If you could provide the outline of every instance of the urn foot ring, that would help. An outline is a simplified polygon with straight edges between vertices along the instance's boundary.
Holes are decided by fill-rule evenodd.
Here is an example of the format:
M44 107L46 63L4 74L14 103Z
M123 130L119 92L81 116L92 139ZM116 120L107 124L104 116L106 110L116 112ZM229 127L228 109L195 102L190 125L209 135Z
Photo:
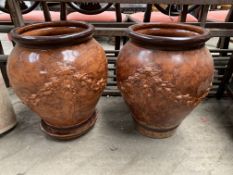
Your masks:
M42 119L41 124L41 130L45 133L51 137L55 138L56 139L65 140L69 140L77 138L88 132L94 125L97 119L96 111L88 120L81 124L76 125L71 127L65 128L58 128L50 125L44 121Z
M170 137L175 133L178 126L168 129L163 129L151 128L140 124L136 122L135 121L136 128L139 133L145 136L156 139L161 139Z
M17 123L17 121L14 122L6 127L5 127L2 129L0 129L0 136L1 136L11 131L16 127Z

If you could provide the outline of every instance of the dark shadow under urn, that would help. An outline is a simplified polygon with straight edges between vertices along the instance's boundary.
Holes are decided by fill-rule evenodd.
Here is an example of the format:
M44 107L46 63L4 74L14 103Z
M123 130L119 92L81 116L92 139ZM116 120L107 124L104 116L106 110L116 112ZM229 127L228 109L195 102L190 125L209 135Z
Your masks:
M147 24L140 24L134 25L129 28L129 33L130 41L122 48L117 61L117 76L118 86L126 102L131 110L133 117L135 121L137 130L144 135L154 138L163 138L171 136L182 121L200 102L208 93L211 86L214 71L213 66L213 61L211 55L205 46L205 42L210 38L209 32L202 28L194 26L181 24L157 24L149 23Z
M85 23L66 21L61 22L53 22L34 24L12 30L11 34L13 39L17 43L9 57L8 66L8 73L12 87L21 100L42 118L41 128L49 135L61 139L70 139L75 138L85 133L95 124L96 118L96 112L95 108L98 101L106 84L107 78L107 60L103 49L93 38L94 27Z

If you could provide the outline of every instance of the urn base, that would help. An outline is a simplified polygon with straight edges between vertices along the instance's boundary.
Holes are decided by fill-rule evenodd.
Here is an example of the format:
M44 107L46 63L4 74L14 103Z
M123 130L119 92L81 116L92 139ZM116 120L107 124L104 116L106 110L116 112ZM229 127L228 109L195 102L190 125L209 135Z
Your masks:
M14 122L5 127L0 129L0 136L10 131L15 128L15 127L17 123L15 120Z
M178 126L171 128L167 129L157 128L153 128L145 126L137 122L135 122L136 130L141 134L148 137L156 139L161 139L171 137L175 132Z
M62 140L69 140L77 138L89 131L94 125L96 121L97 118L96 111L88 120L80 124L75 125L70 127L65 128L61 128L55 127L49 124L42 120L41 123L41 130L48 135L54 138Z

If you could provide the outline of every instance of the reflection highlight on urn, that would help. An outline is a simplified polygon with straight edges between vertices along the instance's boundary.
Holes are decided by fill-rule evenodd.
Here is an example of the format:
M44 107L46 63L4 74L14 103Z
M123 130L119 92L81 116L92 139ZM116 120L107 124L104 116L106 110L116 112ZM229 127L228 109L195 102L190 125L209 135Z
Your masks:
M39 59L39 54L38 54L34 52L33 52L28 55L28 59L30 63L34 63L38 61Z
M64 62L67 63L71 63L75 61L79 56L80 55L79 52L78 52L74 50L64 50L66 51L62 51L63 59Z

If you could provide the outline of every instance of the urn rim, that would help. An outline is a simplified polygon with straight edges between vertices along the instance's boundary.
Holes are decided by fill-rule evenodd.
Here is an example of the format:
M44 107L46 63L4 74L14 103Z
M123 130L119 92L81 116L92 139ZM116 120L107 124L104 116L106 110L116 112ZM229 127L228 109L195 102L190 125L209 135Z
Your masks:
M183 50L190 50L200 48L205 46L205 42L210 39L211 36L209 30L203 28L198 26L184 24L170 23L143 23L139 24L136 24L129 27L128 32L129 38L134 42L144 47L148 47L157 49L162 50L172 50L176 51Z
M15 42L26 47L59 47L76 44L84 42L92 38L93 36L94 30L94 26L90 24L84 22L70 21L56 21L52 22L46 22L31 24L13 29L11 30L10 35Z

